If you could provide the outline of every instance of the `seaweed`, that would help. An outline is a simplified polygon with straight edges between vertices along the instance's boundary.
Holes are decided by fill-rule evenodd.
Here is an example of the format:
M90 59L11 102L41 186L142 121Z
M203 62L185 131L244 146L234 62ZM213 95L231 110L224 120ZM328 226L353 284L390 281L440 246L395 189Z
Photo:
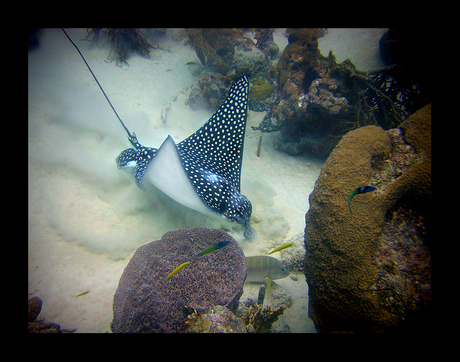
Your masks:
M337 64L331 51L328 57L329 69L327 76L339 79L342 84L347 99L352 106L350 116L338 118L331 125L330 134L328 135L327 148L331 151L345 134L355 129L370 125L375 125L387 130L397 127L413 113L428 103L425 91L418 82L408 77L405 70L400 65L387 66L375 71L367 73L358 71L350 60Z
M387 130L398 126L413 113L425 105L422 89L419 84L406 76L401 66L397 65L384 67L374 72L366 73L358 71L350 61L347 60L336 66L332 75L342 80L346 85L348 89L348 99L354 106L355 120L355 128L361 127L367 125L377 125Z
M270 331L271 327L278 319L280 315L282 315L287 306L282 305L272 308L268 307L268 306L264 308L263 305L251 300L248 300L248 305L244 314L241 318L247 327L249 331L256 333L262 333Z
M133 53L137 52L142 56L148 58L150 57L150 49L162 49L155 40L155 45L150 44L147 40L147 38L139 29L135 28L92 28L87 30L87 35L84 40L87 40L97 44L99 40L101 31L107 36L107 40L102 46L109 42L110 46L110 52L107 60L111 57L110 61L105 61L111 63L115 58L116 62L116 65L120 67L125 64L129 66L127 60Z
M242 30L233 28L186 28L185 31L203 67L214 68L216 72L225 75L234 63L233 55L235 54L235 46L240 46L249 51L254 44L251 38L246 37Z
M98 44L100 32L102 28L87 28L87 36L83 39L80 40L86 40L91 41L90 48L94 43Z
M220 59L216 52L208 43L203 36L202 29L198 28L189 28L185 30L187 35L191 43L194 48L198 58L203 66L206 67L207 62L212 60L219 61Z

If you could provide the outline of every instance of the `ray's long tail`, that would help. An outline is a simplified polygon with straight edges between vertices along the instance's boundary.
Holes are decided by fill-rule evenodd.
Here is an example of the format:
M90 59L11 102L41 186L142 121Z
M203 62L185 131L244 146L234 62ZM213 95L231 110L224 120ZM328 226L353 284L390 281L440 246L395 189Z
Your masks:
M83 55L77 46L72 40L63 28L61 28L61 29L74 47L75 47L78 52L89 70L96 82L106 99L113 111L123 127L126 132L129 138L133 137L132 136L132 135L119 116L102 87L85 59Z

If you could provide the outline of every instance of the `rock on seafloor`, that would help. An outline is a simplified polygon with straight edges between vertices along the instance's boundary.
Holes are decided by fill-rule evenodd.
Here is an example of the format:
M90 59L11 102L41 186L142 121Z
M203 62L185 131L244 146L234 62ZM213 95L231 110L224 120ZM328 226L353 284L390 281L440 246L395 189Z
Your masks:
M41 311L43 303L41 299L37 297L32 297L28 302L28 322L33 322L38 316Z
M28 333L62 333L61 328L59 324L55 323L46 323L42 321L38 321L37 318L42 308L43 301L37 297L32 297L28 302Z
M319 332L345 331L350 332L371 332L416 331L431 321L431 246L432 242L431 223L431 105L427 105L412 115L397 128L386 131L379 127L373 126L362 127L346 134L329 156L309 198L310 208L306 216L305 243L306 248L305 273L309 288L309 314ZM370 184L377 188L375 192L355 196L351 205L352 213L348 209L347 198L355 188Z
M112 332L185 332L187 316L194 312L201 314L218 304L233 310L238 307L238 302L243 290L243 286L246 276L245 258L242 250L236 241L229 235L221 230L196 227L191 229L184 229L168 232L161 239L142 246L136 251L122 274L114 297L113 310L113 320L111 326ZM231 242L225 247L196 258L193 257L206 248L218 242L227 240ZM189 265L166 281L166 276L178 266L189 260Z

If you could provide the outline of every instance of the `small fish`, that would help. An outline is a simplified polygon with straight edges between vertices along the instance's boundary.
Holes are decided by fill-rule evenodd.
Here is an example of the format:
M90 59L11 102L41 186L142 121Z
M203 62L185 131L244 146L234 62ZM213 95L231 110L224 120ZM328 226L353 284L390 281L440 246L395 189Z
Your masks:
M229 244L230 241L224 240L225 241L220 241L206 248L199 253L194 256L196 257L201 256L206 254L224 247Z
M290 247L294 245L294 243L290 242L292 243L287 243L283 245L278 247L269 253L268 255L270 255L274 253Z
M192 61L188 62L184 65L197 65L201 66L199 63Z
M85 292L79 294L74 297L77 297L83 296L89 293L89 291L85 291Z
M164 280L165 281L167 281L169 279L174 275L180 271L185 267L191 263L189 262L184 262L174 269Z
M284 278L289 276L289 272L281 262L277 259L273 257L269 256L252 256L245 258L247 270L247 275L246 282L252 282L265 283L269 280L266 279L267 275L271 281Z
M351 208L351 201L353 197L359 194L368 192L376 190L376 187L372 186L361 186L354 190L350 195L348 199L348 204L350 212L351 213L352 213Z

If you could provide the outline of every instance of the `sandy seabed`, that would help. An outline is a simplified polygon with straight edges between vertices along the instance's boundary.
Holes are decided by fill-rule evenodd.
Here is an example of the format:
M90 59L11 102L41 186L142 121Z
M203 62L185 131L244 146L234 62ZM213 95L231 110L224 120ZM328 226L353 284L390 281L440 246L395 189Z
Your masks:
M125 133L79 55L60 29L45 29L40 33L40 48L29 52L29 65L28 212L28 284L29 298L37 296L43 300L43 308L39 318L60 324L63 329L74 329L78 332L110 332L113 296L123 271L137 247L162 237L166 231L197 226L221 227L220 220L203 216L176 203L152 186L143 191L135 185L131 169L117 170L115 159L119 153L130 146ZM128 60L130 66L120 67L105 61L109 55L109 46L98 47L82 40L86 35L86 29L67 29L68 34L79 47L118 113L130 130L135 132L141 144L158 148L169 133L178 143L204 124L213 113L209 110L194 111L184 103L192 87L199 80L187 70L186 62L198 61L194 50L181 39L179 30L171 29L158 40L162 50L153 50L149 59L135 55ZM276 133L264 135L261 157L255 155L261 132L250 129L261 122L265 113L250 111L247 122L242 177L242 191L253 203L253 225L258 233L256 241L246 241L238 230L232 232L247 256L265 254L271 249L304 232L304 219L309 207L308 197L321 170L322 162L310 157L293 157L275 150ZM330 48L339 49L347 40L350 45L336 53L338 61L344 56L361 61L361 70L373 69L378 62L374 49L365 42L383 32L379 30L330 29L326 37L320 39L321 50L326 56ZM308 317L308 288L303 274L296 274L297 282L289 278L277 280L275 288L280 288L290 295L293 302L277 323L288 325L291 332L315 332L313 322ZM246 284L243 298L257 298L258 287ZM288 42L281 28L275 32L275 41L283 48ZM162 107L169 103L170 107L165 124L160 118ZM90 293L80 297L75 296L86 291Z

